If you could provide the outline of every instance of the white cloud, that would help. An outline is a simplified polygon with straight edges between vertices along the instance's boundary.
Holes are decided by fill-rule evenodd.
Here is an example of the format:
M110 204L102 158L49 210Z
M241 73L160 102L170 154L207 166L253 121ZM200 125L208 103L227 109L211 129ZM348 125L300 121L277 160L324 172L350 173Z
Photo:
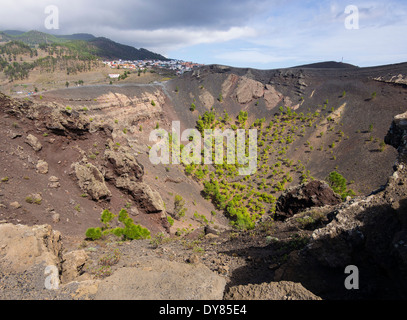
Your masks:
M138 47L146 47L159 53L166 55L169 51L178 50L190 46L202 44L209 44L220 43L238 39L256 37L258 33L253 28L247 27L233 27L228 30L223 31L219 30L191 29L173 29L143 30L133 30L121 31L108 28L103 28L98 32L110 36L117 41L121 40L123 42L130 43Z

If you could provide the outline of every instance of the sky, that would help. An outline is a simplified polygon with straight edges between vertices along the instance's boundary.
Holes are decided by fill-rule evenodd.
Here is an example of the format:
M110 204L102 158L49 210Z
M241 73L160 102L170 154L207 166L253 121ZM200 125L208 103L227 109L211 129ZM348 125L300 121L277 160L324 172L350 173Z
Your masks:
M220 64L238 67L248 67L262 69L282 68L324 61L341 61L363 67L403 62L407 62L407 0L389 0L385 1L371 0L323 0L319 1L307 0L157 0L68 0L1 0L0 21L0 30L37 30L55 34L88 33L109 38L114 41L139 48L145 48L170 58L206 64Z

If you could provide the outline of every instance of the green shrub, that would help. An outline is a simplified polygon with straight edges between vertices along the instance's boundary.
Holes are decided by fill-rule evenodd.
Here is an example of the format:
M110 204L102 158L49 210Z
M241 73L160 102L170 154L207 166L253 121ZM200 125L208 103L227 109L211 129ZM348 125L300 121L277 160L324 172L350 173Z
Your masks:
M182 217L184 217L187 209L183 206L185 206L185 200L180 195L176 195L174 199L174 213L176 218L179 219Z
M129 217L127 211L124 209L122 209L119 214L119 221L123 223L126 226L123 230L123 235L125 240L134 240L145 239L150 238L150 232L148 229L144 228L139 225L134 224L133 220Z
M32 197L31 196L27 196L25 199L26 202L30 204L32 204L34 201Z
M233 200L228 203L226 210L229 215L233 220L231 221L231 225L237 228L238 229L245 230L249 230L254 229L255 225L255 217L251 216L246 207L244 207L240 206L239 202L237 197L235 196Z
M131 240L135 240L151 238L151 235L149 230L138 225L133 224L128 226L123 230L123 234L125 237L125 239Z
M170 226L173 226L174 222L174 220L171 216L167 216L167 221L169 222Z
M121 236L122 238L123 232L123 228L118 227L113 229L112 228L111 233L114 235L120 238Z
M101 221L105 226L106 229L110 228L109 224L116 216L108 210L107 209L103 211L101 217Z
M148 229L144 228L139 225L134 224L133 220L129 217L127 211L124 209L121 210L118 216L118 221L122 223L125 227L118 227L111 229L110 226L110 222L117 216L112 213L107 209L102 212L101 217L101 221L103 224L103 228L89 228L86 232L86 236L88 239L95 240L100 239L104 235L112 234L124 240L131 240L146 239L150 238L150 232Z
M92 241L100 239L102 236L102 232L101 228L97 227L99 228L91 228L87 229L86 233L86 237L89 239L94 240Z
M327 181L333 190L333 191L337 193L341 196L342 200L344 200L349 196L354 196L355 192L351 189L347 189L347 180L339 173L335 171L332 171L327 178Z

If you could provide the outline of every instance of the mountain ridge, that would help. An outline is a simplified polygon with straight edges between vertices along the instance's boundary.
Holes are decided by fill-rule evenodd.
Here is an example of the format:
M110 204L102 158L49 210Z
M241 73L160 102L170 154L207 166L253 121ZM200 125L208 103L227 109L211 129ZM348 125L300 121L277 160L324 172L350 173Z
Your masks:
M79 45L83 47L88 46L87 50L92 54L96 55L103 59L109 59L113 60L117 59L132 60L169 60L169 59L160 54L148 50L144 48L137 48L127 45L121 44L105 37L97 37L91 34L85 33L79 33L68 35L54 35L43 32L32 30L25 32L17 30L7 30L5 31L0 31L0 42L16 41L20 41L30 46L34 47L43 44L54 44L58 45L73 44Z

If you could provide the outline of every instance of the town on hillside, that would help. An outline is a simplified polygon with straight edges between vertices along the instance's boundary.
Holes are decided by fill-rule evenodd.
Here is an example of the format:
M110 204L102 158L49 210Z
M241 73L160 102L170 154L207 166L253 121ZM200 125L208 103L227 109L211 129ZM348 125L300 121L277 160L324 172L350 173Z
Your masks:
M120 60L106 61L102 62L107 65L113 69L121 69L140 70L144 70L148 68L148 67L152 67L173 70L177 75L181 75L185 72L190 71L196 68L203 66L203 64L200 64L191 62L187 62L180 60L176 60L174 59L165 61L159 60L139 60L131 61L118 59Z

